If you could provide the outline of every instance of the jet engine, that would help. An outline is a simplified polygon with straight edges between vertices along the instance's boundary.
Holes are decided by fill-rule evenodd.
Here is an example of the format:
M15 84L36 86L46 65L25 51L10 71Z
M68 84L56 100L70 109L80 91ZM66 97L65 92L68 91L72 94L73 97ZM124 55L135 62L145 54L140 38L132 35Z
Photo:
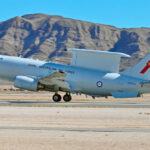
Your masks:
M16 76L15 80L14 81L14 86L18 88L24 89L32 91L37 91L38 89L38 80L30 77L24 76Z

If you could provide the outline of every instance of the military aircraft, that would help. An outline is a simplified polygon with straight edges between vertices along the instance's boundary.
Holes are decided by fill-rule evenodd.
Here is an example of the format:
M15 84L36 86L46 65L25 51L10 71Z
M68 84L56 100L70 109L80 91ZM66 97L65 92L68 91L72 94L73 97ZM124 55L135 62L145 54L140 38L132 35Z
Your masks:
M150 54L149 54L133 67L126 70L122 72L119 72L120 57L131 57L128 55L123 53L92 50L80 49L66 49L73 53L72 58L72 65L66 65L48 62L19 57L9 56L0 55L0 78L8 80L13 81L15 87L28 90L35 91L43 90L48 91L54 92L53 99L54 102L60 102L62 98L58 91L62 91L65 92L63 99L66 103L72 100L71 93L90 95L94 98L97 97L103 97L112 96L116 98L121 98L138 97L145 93L150 92Z

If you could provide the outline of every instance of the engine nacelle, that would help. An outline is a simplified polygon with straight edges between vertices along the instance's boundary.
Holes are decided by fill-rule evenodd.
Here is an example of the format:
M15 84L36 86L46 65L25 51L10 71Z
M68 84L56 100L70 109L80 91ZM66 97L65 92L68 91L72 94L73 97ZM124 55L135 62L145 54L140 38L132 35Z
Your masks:
M38 89L38 80L36 79L30 78L32 77L22 76L16 76L15 80L14 81L14 86L18 88L29 90L33 91L37 91Z

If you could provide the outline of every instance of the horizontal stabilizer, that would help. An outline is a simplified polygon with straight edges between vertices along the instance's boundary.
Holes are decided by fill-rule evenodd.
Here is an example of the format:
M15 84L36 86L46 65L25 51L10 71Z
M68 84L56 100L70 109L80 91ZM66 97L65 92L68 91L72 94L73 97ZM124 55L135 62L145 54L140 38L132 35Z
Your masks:
M140 83L142 87L150 87L150 81L146 82L142 82Z

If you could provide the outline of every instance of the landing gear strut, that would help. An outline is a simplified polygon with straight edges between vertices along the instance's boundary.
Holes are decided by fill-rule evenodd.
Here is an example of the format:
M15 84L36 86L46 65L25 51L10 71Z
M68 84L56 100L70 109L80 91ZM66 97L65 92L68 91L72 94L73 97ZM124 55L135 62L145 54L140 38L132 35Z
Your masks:
M67 102L71 101L72 98L71 95L66 93L63 97L63 99L66 103Z
M60 102L61 100L61 95L60 95L56 93L53 95L53 101L56 102Z

